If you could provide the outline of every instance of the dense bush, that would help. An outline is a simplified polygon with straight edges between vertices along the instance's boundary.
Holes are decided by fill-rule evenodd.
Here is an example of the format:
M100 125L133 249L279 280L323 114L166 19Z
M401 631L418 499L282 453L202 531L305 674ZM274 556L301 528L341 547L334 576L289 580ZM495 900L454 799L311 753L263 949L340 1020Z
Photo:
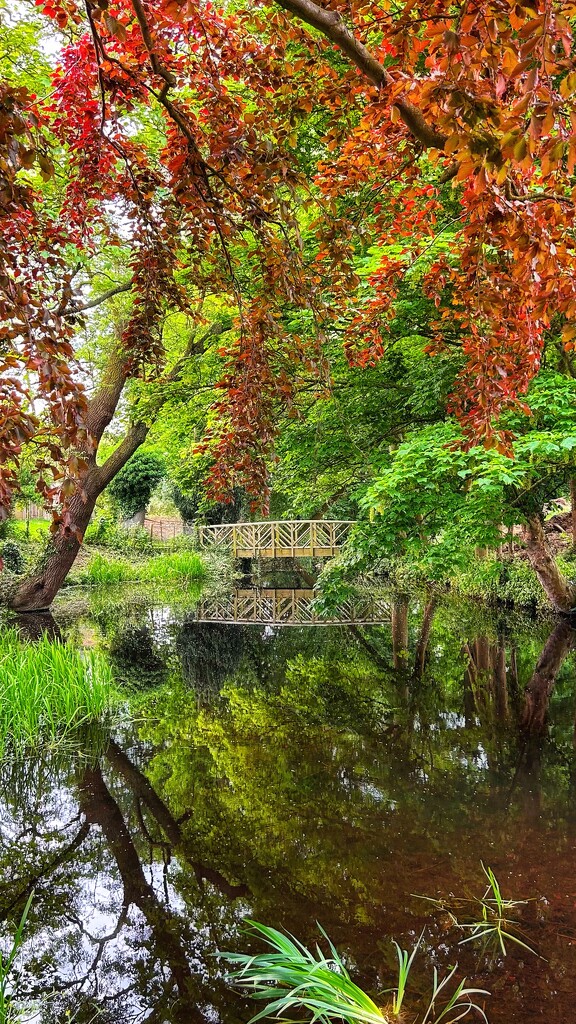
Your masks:
M2 547L2 557L5 568L11 572L18 575L23 573L25 566L25 562L24 557L17 544L13 541L7 540Z
M129 518L148 506L153 491L165 474L164 460L153 452L137 451L108 486L108 493L118 505L122 515Z

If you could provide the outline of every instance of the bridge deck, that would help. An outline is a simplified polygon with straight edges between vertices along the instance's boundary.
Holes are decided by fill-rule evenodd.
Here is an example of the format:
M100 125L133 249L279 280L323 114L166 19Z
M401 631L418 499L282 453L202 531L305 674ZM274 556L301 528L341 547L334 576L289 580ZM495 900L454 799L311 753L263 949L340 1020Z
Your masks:
M326 557L333 557L341 548L354 521L319 520L301 521L287 521L268 521L199 527L199 541L201 546L208 547L225 546L232 549L234 556L239 558Z

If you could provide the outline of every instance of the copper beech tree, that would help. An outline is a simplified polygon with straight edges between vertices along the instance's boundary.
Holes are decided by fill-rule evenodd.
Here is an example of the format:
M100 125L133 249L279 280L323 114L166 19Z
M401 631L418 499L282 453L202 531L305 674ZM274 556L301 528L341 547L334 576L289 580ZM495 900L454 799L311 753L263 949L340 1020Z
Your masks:
M6 507L17 484L17 461L23 444L36 446L44 496L56 508L53 541L38 573L20 587L13 604L25 609L48 606L70 568L99 493L146 437L149 420L135 421L115 452L101 465L97 448L129 378L141 375L168 384L183 364L165 366L161 324L168 309L180 309L193 318L206 291L226 295L238 311L238 327L222 351L224 367L212 430L204 443L215 461L209 485L220 498L233 483L257 495L265 492L278 405L290 404L296 365L317 376L319 389L331 386L323 344L331 329L341 332L349 361L363 366L379 359L400 284L409 267L429 253L422 284L439 309L429 353L442 353L447 321L464 357L451 405L470 441L509 448L513 440L498 430L498 414L519 403L540 364L546 333L554 320L568 349L576 344L575 202L576 198L576 77L573 34L576 3L495 0L455 3L283 0L268 4L223 5L179 0L42 0L38 5L63 41L49 96L42 101L5 85L0 96L0 287L3 375L0 412L1 500ZM94 250L118 240L132 252L125 288L132 294L132 314L111 354L96 394L85 396L75 355L73 326L87 301L75 257L85 269ZM57 210L48 212L28 170L37 167L47 180L61 164L66 181ZM376 245L380 263L361 288L353 266L356 252ZM543 538L537 521L526 522L530 552L541 567ZM301 336L287 327L295 309L305 309L314 329ZM446 229L446 191L451 190L451 247L435 247L436 236ZM35 417L25 383L31 380L45 401ZM311 139L312 161L299 158L299 132ZM137 130L152 117L158 145Z

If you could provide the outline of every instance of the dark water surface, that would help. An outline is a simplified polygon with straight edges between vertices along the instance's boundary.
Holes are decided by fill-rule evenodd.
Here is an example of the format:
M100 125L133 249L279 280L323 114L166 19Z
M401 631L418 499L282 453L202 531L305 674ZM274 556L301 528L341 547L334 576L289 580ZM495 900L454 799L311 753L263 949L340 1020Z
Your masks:
M290 625L197 622L192 595L125 598L109 596L63 597L54 613L58 628L81 644L106 650L117 679L134 687L129 714L108 735L92 736L68 754L50 753L19 768L6 764L0 771L0 906L3 920L15 921L31 888L36 893L22 956L21 992L34 997L51 994L32 1019L39 1022L90 1021L158 1023L247 1021L255 1009L226 986L216 950L247 948L241 925L246 916L287 929L313 943L319 921L346 957L356 980L375 993L393 985L395 960L391 937L410 948L426 928L410 985L407 1021L412 1021L429 991L433 965L444 971L458 962L458 975L491 992L485 1009L492 1024L576 1021L576 679L571 628L451 603L389 597L378 606L384 624ZM506 897L531 900L521 908L523 934L542 958L512 946L507 958L483 955L444 914L417 897L482 896L486 885L480 862L493 867ZM230 616L230 600L203 607L203 616ZM270 619L279 613L260 596L254 607Z

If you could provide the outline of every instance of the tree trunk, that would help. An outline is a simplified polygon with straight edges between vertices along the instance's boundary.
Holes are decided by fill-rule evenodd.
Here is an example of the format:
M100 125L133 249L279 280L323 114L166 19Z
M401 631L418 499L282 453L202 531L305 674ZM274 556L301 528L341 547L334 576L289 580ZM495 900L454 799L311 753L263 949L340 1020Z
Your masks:
M137 798L145 805L165 834L169 843L179 855L185 859L192 867L198 880L206 880L215 886L230 899L234 899L249 895L250 891L247 885L230 883L219 871L197 860L190 848L179 822L175 819L167 806L157 793L147 777L132 763L126 754L114 740L110 740L106 755L107 759L115 771L119 773Z
M437 604L437 598L433 595L427 602L425 607L419 636L416 647L414 658L413 678L418 681L422 679L427 659L430 634L433 620Z
M559 623L549 637L542 651L532 676L526 687L524 698L524 706L521 718L521 728L532 735L541 733L545 727L550 697L559 671L565 659L574 646L576 634L567 621Z
M171 979L181 1000L184 1000L183 1012L174 1019L204 1024L205 1019L198 1007L197 979L193 977L181 932L182 924L158 899L151 884L147 881L139 855L123 815L118 804L105 784L100 765L85 770L78 787L80 808L89 825L99 825L118 869L124 892L123 907L127 908L131 904L137 906L149 926L156 955L167 965Z
M496 707L496 717L499 722L505 723L508 719L508 694L506 660L506 651L504 638L501 637L496 652L494 662L494 683Z
M572 477L570 480L570 489L571 511L572 544L572 545L576 550L576 478Z
M143 528L145 524L146 508L142 508L132 516L122 521L122 526L126 529L133 529L138 527Z
M12 609L22 612L34 612L47 610L66 579L80 549L85 531L90 521L97 499L107 485L147 437L148 427L141 422L133 426L119 446L102 466L97 466L93 456L91 466L83 482L83 492L78 492L71 498L68 508L74 532L69 535L59 531L51 541L37 569L20 584L10 602Z
M11 601L11 606L14 610L30 612L47 611L72 567L81 545L81 539L75 534L65 535L60 531L50 541L47 550L34 574L21 583ZM86 501L78 494L71 499L70 508L74 524L82 537L92 515L97 497L100 491L89 487L86 480Z
M82 483L82 489L73 495L67 507L74 533L65 534L61 531L54 536L39 566L19 585L10 601L11 608L23 612L47 610L66 578L80 549L84 533L92 515L97 498L145 440L150 426L140 421L132 425L119 445L101 467L97 463L97 451L104 432L112 421L130 371L130 359L120 347L112 352L98 389L88 404L86 417L87 443L79 452L89 466ZM177 381L190 356L201 354L209 337L218 337L226 328L224 323L216 322L198 339L192 336L183 355L163 381L165 385ZM154 412L158 413L169 394L169 388L164 386L154 405Z
M570 478L570 502L572 513L572 547L576 549L576 477L572 476Z
M394 601L392 607L392 618L391 622L392 634L393 660L393 666L395 670L400 670L405 669L407 665L408 649L408 598L402 595L397 597Z
M533 517L527 521L523 531L524 539L529 560L536 575L548 598L555 610L566 613L573 610L576 599L576 594L559 570L548 548L542 523L539 517Z

